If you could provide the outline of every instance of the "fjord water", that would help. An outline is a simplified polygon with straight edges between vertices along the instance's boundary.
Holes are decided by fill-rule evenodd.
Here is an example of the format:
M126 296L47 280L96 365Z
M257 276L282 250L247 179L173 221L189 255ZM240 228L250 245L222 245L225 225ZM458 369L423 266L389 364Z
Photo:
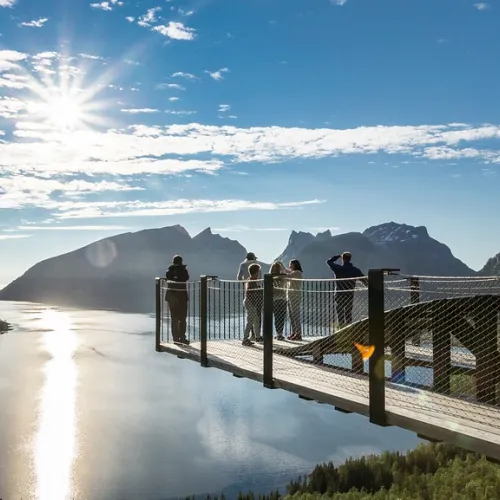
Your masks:
M14 324L13 331L0 336L0 499L81 500L157 500L184 497L189 494L225 491L233 498L239 489L263 491L282 486L290 479L310 471L316 463L390 449L406 450L418 444L417 436L395 428L384 429L372 425L363 417L338 413L332 407L305 402L286 392L266 390L258 383L238 379L214 369L202 369L195 363L155 352L153 338L154 318L144 315L62 309L35 304L0 302L0 317Z

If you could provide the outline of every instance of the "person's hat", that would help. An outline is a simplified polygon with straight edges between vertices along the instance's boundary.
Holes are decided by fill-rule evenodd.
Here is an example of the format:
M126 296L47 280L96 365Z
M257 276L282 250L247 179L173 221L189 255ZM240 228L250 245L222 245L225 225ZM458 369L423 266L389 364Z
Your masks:
M173 264L176 265L181 265L183 264L183 260L181 256L179 255L177 255L173 257Z
M249 260L257 260L257 259L256 255L252 252L248 252L246 256L246 259Z

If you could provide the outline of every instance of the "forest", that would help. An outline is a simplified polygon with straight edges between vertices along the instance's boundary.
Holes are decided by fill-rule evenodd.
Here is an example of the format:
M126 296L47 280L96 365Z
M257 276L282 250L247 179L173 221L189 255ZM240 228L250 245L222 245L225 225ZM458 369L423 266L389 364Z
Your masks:
M423 444L405 454L397 452L385 452L380 455L371 455L355 459L351 458L342 464L336 466L332 463L317 465L309 475L290 482L283 493L277 491L264 495L256 495L252 492L240 493L237 500L322 500L327 499L342 500L500 500L500 466L487 460L483 457L449 445L448 444ZM224 495L209 496L205 500L225 500Z

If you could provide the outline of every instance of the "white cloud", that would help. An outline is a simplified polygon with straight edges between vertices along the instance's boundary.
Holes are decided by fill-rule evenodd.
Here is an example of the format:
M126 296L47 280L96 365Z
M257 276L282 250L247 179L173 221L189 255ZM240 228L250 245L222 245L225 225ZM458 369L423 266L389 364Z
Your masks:
M69 136L23 122L17 124L13 140L0 143L0 170L6 173L31 172L50 174L72 174L77 173L125 175L132 174L174 174L195 170L214 173L228 163L262 162L266 163L290 161L296 159L316 159L347 155L395 154L418 157L436 161L464 159L500 164L500 152L492 148L484 149L467 143L487 140L493 145L500 140L500 125L453 127L448 125L396 126L374 126L339 130L326 128L310 129L305 128L212 126L194 123L170 125L166 127L150 127L139 124L123 130L97 131L75 131ZM25 102L11 98L0 99L2 113L12 116L27 112ZM195 111L165 110L170 115L190 115ZM149 109L127 111L137 114ZM200 159L192 159L200 154Z
M0 50L0 72L13 70L19 68L19 63L27 58L27 54L12 50Z
M206 73L213 79L217 81L224 79L224 78L223 74L228 72L230 70L227 68L222 68L218 70L213 72L212 72L205 70L205 74Z
M0 75L0 87L14 89L19 90L29 88L30 85L27 76L10 73L5 73Z
M48 18L40 18L40 19L27 22L22 22L18 25L25 27L31 27L40 28L44 26L44 25L48 20Z
M162 10L162 8L158 6L159 7L150 8L144 15L139 18L138 25L142 26L143 27L150 27L151 23L154 23L158 21L158 19L156 15L157 13L158 12Z
M192 115L197 113L196 111L190 110L165 110L165 113L175 115Z
M486 10L490 8L490 4L482 2L474 4L474 6L477 10L481 11Z
M174 102L179 100L179 97L171 97L170 96L169 101Z
M15 4L17 0L0 0L0 7L13 7Z
M172 77L179 77L189 79L196 79L198 78L194 75L190 73L182 72L176 72L172 74Z
M331 3L338 6L342 6L346 4L348 0L330 0Z
M103 57L91 54L82 53L78 55L85 59L93 60L97 60L104 61L104 59Z
M160 111L158 109L148 108L139 108L137 109L121 109L121 112L132 114L137 114L152 113L156 113Z
M172 89L184 91L185 89L184 87L178 84L172 83L163 83L156 85L156 87L155 88L159 90Z
M31 235L21 234L0 234L0 240L20 239L28 238L32 236ZM0 7L2 6L0 2ZM1 3L2 0L0 0Z
M33 226L29 225L27 226L20 226L16 228L16 230L23 231L117 231L126 230L130 228L128 226L106 225L86 225L66 226L62 225L42 226Z
M218 110L218 112L224 113L230 110L230 105L226 104L220 104Z
M0 117L5 118L16 118L25 113L29 106L26 102L13 97L4 97L0 96ZM0 166L1 164L1 158L0 160Z
M64 195L65 200L72 200L68 203L73 203L83 196L91 194L109 192L122 192L143 191L144 189L140 187L122 183L106 181L91 182L84 180L69 180L69 181L44 178L34 175L14 175L6 177L0 177L0 209L29 207L32 206L42 208L53 208L57 206L59 202L51 196L57 193Z
M134 201L98 202L90 203L84 202L78 203L59 203L54 216L60 219L92 219L106 217L112 218L121 217L165 216L201 212L219 212L260 210L271 211L282 209L300 208L309 205L324 203L324 200L312 200L281 203L267 202L258 202L243 200L199 200L178 199L166 201L150 202Z
M124 5L123 1L117 0L110 0L108 1L103 1L99 3L91 3L90 6L91 8L98 9L106 11L112 11L114 6L122 6Z
M125 19L129 22L131 23L135 21L135 17L129 16L128 15Z
M172 39L190 41L195 39L196 35L195 29L187 27L181 22L169 22L168 25L162 25L156 26L152 29L163 35Z

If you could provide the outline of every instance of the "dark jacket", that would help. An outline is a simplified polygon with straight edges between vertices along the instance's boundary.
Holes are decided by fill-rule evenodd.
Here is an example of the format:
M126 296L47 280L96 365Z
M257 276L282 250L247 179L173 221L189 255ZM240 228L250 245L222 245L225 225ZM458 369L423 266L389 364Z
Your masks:
M171 265L168 269L166 273L167 283L167 290L165 299L167 302L174 292L176 296L181 294L187 296L187 291L186 282L189 281L189 274L186 265Z
M356 285L356 280L352 279L353 278L364 278L364 275L360 269L356 267L350 262L346 263L340 264L334 262L339 259L341 255L336 255L331 258L326 262L330 269L334 272L336 279L347 279L351 278L352 280L344 281L340 281L336 283L337 289L342 290L354 290Z

